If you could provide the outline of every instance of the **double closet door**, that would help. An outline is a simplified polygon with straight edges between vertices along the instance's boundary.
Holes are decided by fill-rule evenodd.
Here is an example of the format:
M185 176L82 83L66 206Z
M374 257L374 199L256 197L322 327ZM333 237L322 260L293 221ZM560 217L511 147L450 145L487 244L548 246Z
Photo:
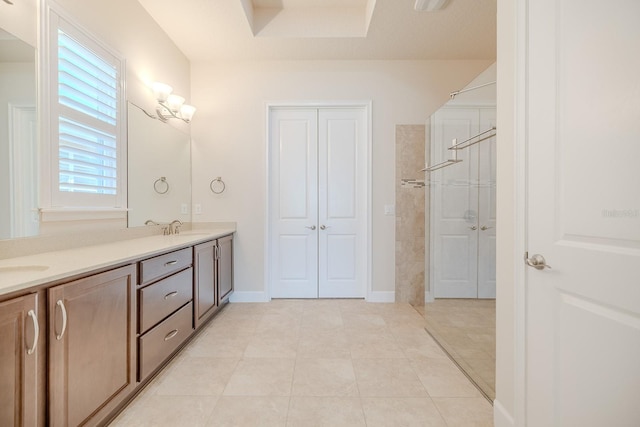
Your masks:
M493 137L456 152L460 162L431 173L430 179L431 197L431 224L430 228L431 244L431 289L435 298L496 298L496 141ZM433 164L451 158L452 152L449 148L454 138L459 143L495 126L495 107L458 107L441 109L431 117L431 159Z
M366 272L367 133L365 108L287 108L269 109L270 179L270 254L271 298L325 298L364 297Z

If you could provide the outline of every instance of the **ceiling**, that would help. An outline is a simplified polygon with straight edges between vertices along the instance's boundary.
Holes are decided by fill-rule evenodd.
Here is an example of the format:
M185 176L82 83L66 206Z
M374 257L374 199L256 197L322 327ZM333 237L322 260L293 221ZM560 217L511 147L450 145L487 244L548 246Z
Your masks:
M246 60L389 60L430 60L475 59L490 60L496 58L496 0L450 0L444 9L436 12L418 12L414 10L414 0L179 0L138 0L191 61Z

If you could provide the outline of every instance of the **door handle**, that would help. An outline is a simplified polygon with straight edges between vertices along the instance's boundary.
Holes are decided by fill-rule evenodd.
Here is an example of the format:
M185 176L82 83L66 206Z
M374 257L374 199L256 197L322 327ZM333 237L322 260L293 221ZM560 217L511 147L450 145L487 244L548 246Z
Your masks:
M483 225L480 229L480 230L485 231L489 229L491 229L494 227L486 226Z
M62 330L60 334L56 335L56 340L61 340L65 333L67 326L67 313L66 309L62 300L58 300L56 303L57 306L60 307L62 316Z
M477 231L477 226L472 226L468 228L470 228L470 229L475 231L476 229Z
M311 230L316 230L316 226L314 225L310 226L305 226L305 228L307 228Z
M324 230L330 228L330 226L321 225L320 228L322 230Z
M534 254L530 259L528 256L528 252L526 252L525 255L525 261L527 265L534 268L538 270L542 270L546 268L547 268L551 269L552 267L546 264L546 260L545 259L542 255L538 254Z
M35 351L38 343L39 335L39 329L38 320L34 310L29 310L28 312L28 316L30 316L33 322L34 330L34 338L32 346L28 349L27 348L27 353L28 355L32 355Z

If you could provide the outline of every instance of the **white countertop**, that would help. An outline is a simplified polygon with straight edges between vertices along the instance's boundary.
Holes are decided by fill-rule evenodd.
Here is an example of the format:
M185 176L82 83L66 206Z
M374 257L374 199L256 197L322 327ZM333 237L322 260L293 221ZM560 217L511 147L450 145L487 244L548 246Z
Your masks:
M160 235L126 240L110 243L20 257L0 260L0 296L19 291L24 291L36 286L98 270L114 265L133 262L173 250L178 249L234 233L235 227L208 229L185 231L179 234L166 236Z

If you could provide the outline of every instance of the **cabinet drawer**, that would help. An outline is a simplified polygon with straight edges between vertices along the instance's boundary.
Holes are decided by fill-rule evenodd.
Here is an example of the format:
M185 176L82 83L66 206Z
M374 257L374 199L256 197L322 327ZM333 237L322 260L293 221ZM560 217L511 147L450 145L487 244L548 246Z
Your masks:
M164 321L139 338L139 363L138 380L140 381L144 379L166 360L193 332L192 323L192 317L193 309L191 301Z
M139 295L139 315L138 332L142 333L146 331L192 299L193 289L193 268L189 268L159 281L138 291Z
M151 282L156 279L166 276L171 273L176 272L192 264L192 248L186 248L184 249L169 253L140 262L140 284L143 285Z

